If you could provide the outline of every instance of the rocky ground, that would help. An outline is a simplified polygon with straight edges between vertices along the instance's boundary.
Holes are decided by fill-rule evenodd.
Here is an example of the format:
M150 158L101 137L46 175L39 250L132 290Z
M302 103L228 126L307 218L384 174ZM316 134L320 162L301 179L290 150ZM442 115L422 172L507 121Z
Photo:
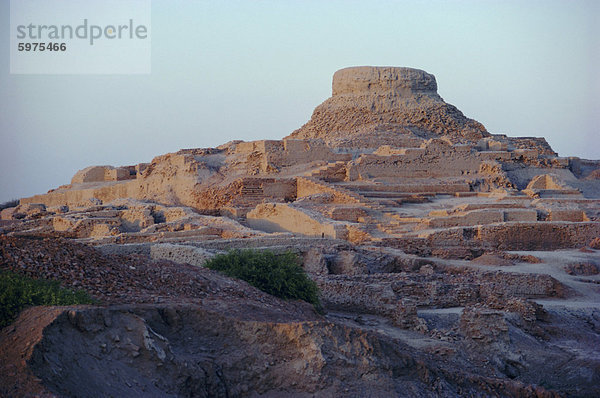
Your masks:
M524 286L501 293L503 286L517 286L504 278L515 274L458 270L448 264L447 268L422 266L416 270L380 274L379 281L369 280L370 289L357 277L343 281L353 294L349 295L327 285L339 283L335 278L320 282L328 312L321 317L306 303L283 301L207 269L163 260L153 261L143 256L104 254L93 247L63 239L31 237L1 237L2 268L32 276L59 279L64 286L85 289L100 301L101 305L60 308L33 308L24 312L17 322L1 331L2 393L10 396L31 394L77 396L280 396L389 396L390 392L402 396L563 396L593 396L598 393L600 352L592 347L600 347L600 311L592 307L600 295L597 289L590 293L588 305L574 306L579 296L554 279L544 291ZM415 286L427 286L433 275L438 275L437 292L447 291L446 297L419 310L415 304L429 294L415 290ZM400 292L410 286L413 297L385 300L385 290ZM555 303L547 309L526 297L550 298ZM492 282L496 293L481 298L481 293ZM541 264L519 263L502 267L527 267ZM355 299L347 305L335 301L351 296ZM471 295L456 293L471 285ZM474 268L490 266L475 262ZM363 299L364 309L356 304Z

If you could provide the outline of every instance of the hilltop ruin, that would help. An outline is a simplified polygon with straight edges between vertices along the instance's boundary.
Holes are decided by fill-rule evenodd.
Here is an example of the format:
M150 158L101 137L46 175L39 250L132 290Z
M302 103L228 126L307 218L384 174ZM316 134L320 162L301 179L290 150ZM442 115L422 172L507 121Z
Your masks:
M598 213L598 180L588 178L600 167L598 162L557 156L543 138L519 138L489 134L479 122L469 119L438 96L435 77L423 71L407 68L356 67L339 70L334 74L331 98L316 108L309 122L283 140L235 141L216 148L188 149L156 157L151 163L125 167L93 166L77 172L70 183L46 194L22 199L21 204L43 204L51 214L58 207L78 208L126 199L155 202L161 205L186 206L201 214L228 217L262 232L288 232L311 236L325 236L357 243L369 242L398 247L417 246L421 250L457 247L481 250L501 247L524 250L569 248L584 244L599 234ZM79 239L89 237L106 243L133 231L140 240L146 230L151 235L157 223L148 215L155 206L147 204L138 221L128 210L125 222L116 214L89 222L95 226L86 232L78 232ZM62 211L49 218L59 231L64 231L69 216ZM503 237L519 237L508 244Z

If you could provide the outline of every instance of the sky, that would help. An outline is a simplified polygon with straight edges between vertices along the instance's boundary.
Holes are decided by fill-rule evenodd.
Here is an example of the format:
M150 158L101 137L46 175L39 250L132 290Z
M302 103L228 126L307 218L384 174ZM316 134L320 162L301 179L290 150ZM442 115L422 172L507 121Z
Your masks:
M545 137L559 155L600 160L600 1L379 1L321 1L304 0L256 1L227 1L153 0L151 18L151 74L141 75L29 75L9 74L9 0L0 1L0 202L38 194L68 183L76 171L91 165L131 165L152 160L155 156L185 148L214 147L231 140L281 139L308 121L314 108L331 95L331 77L337 69L357 65L402 66L422 69L436 76L439 95L495 134Z

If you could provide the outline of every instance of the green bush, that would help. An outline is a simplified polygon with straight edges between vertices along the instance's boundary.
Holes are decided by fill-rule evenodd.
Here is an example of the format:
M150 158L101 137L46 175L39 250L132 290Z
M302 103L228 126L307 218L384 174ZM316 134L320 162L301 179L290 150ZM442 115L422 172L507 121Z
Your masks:
M27 277L8 271L0 271L0 328L7 326L14 321L21 310L29 306L54 305L92 304L95 301L84 291L74 291L62 288L57 281L38 280Z
M300 299L313 305L317 311L322 312L322 308L318 296L318 288L313 280L308 278L301 266L298 257L292 252L287 252L279 255L269 251L243 250L235 250L214 257L205 263L205 267L223 272L225 275L241 279L261 290L277 297L285 299Z

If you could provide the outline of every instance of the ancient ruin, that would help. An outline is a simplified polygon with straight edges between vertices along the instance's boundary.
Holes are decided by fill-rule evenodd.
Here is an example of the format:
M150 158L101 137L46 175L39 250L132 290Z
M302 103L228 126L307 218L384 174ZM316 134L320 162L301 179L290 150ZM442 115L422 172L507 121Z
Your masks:
M94 166L78 171L68 185L28 198L1 212L1 267L62 280L68 286L88 287L112 306L27 310L14 325L0 331L1 395L19 390L40 394L87 395L73 379L87 377L95 390L119 396L259 396L516 396L520 397L600 396L600 161L558 156L544 138L495 135L438 96L435 76L417 69L391 67L350 67L334 73L331 97L316 108L308 123L281 140L231 141L216 148L186 149L158 156L148 163L120 167ZM278 300L249 286L201 268L206 259L231 248L254 248L297 252L303 259L303 268L318 285L327 314L321 317L303 304ZM79 250L97 262L137 261L131 273L166 267L176 281L198 278L198 286L190 289L136 287L135 277L107 296L111 273L92 283L84 274L86 262L76 257ZM68 363L69 355L81 355L88 372ZM61 333L77 344L66 348Z

